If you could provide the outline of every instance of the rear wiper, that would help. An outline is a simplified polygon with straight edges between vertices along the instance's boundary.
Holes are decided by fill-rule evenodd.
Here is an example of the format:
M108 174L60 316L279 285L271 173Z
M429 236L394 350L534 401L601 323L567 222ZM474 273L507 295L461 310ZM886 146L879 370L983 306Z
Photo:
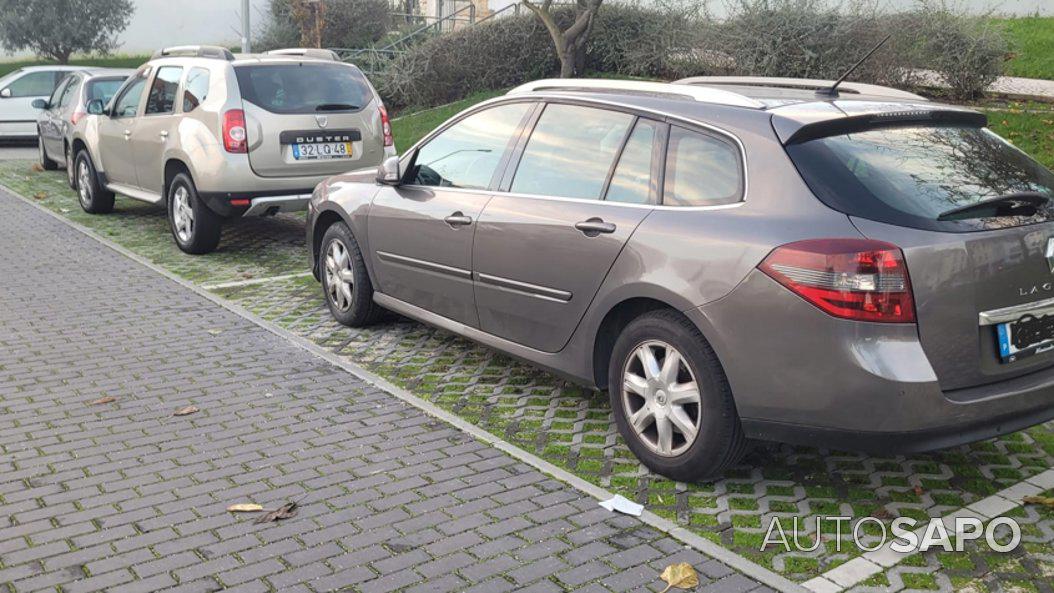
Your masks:
M315 111L327 111L350 110L358 109L360 107L353 105L349 104L335 103L326 103L324 104L320 104L315 107Z
M1030 191L1008 194L983 200L979 202L940 213L937 217L937 221L964 220L976 218L1017 216L1031 216L1035 215L1039 207L1050 201L1051 197L1043 193Z

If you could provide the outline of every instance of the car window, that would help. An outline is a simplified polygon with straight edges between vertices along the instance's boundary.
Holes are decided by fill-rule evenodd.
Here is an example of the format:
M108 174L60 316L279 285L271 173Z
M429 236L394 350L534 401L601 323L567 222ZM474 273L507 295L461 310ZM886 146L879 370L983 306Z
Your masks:
M164 66L159 68L152 82L145 109L145 114L159 114L172 113L174 109L177 91L182 73L182 67L174 66Z
M242 99L273 113L305 113L351 111L361 109L373 99L373 93L361 72L356 68L343 64L308 62L292 62L283 64L239 66L235 70Z
M146 85L148 71L145 70L136 74L135 80L128 85L121 93L117 99L112 114L116 117L126 117L136 115L138 106L144 89Z
M64 78L55 89L48 100L49 107L52 108L59 106L67 89L70 87L72 76Z
M59 100L59 106L63 108L68 107L74 100L77 95L80 88L81 80L79 76L70 76L61 96Z
M86 103L95 100L101 101L104 105L108 103L123 83L124 79L94 79L88 81L86 89Z
M429 141L417 151L413 165L408 175L408 182L417 185L483 189L489 186L503 155L532 104L528 103L514 103L494 107L471 115L454 124Z
M189 72L185 84L182 109L184 113L192 111L200 105L206 98L210 81L209 70L202 68L192 68Z
M742 176L739 153L731 143L717 137L674 126L671 129L667 155L664 193L662 204L674 206L704 206L724 204L739 201L742 195Z
M655 155L654 144L658 136L659 123L641 118L635 126L620 156L605 197L607 201L642 204L649 203L653 195L653 182L652 178L653 162Z
M51 96L60 77L64 76L67 72L57 71L41 71L39 72L30 72L18 78L9 84L6 88L10 90L10 95L12 98L21 97L47 97Z
M531 134L515 174L511 188L511 192L575 198L599 199L616 153L620 148L635 117L625 113L572 105L550 104L546 108Z

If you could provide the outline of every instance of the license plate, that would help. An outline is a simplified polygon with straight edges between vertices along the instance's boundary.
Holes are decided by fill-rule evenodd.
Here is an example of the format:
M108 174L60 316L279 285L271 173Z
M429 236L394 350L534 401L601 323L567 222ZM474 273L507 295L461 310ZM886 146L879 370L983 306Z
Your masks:
M1002 361L1006 363L1012 362L1054 349L1054 315L1035 316L1031 315L1025 315L1016 321L998 324L997 329L1000 356Z
M352 142L331 142L327 143L292 144L292 149L294 160L316 160L350 158L352 155Z

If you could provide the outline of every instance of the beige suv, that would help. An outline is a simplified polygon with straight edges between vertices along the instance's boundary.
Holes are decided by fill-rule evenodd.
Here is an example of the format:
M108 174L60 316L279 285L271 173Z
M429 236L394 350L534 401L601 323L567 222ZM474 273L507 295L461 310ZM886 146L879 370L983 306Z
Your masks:
M98 100L87 105L91 116L73 140L75 181L83 209L94 214L112 211L115 193L166 206L173 237L182 251L197 254L208 253L218 246L222 219L304 209L316 184L331 175L366 166L375 166L395 152L387 113L378 95L358 67L337 61L329 51L294 49L256 55L236 55L220 47L192 46L160 50L130 77L107 105Z

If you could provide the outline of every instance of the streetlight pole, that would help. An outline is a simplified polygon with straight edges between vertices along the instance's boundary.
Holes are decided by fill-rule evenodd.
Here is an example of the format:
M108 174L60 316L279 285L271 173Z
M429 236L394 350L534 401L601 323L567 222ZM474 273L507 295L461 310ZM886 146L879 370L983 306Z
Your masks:
M241 49L242 53L251 53L251 43L250 39L251 35L250 22L250 0L242 0L242 28Z

